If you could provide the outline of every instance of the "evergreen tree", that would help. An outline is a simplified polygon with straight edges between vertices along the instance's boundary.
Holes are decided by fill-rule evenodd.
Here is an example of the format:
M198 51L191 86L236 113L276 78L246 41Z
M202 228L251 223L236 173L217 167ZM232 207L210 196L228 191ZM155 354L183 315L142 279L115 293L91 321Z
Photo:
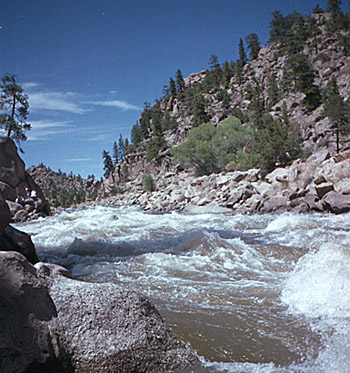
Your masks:
M243 67L240 60L237 60L236 64L235 65L235 76L238 84L241 85L243 81Z
M274 105L278 102L279 96L279 90L278 88L276 75L277 74L273 73L269 76L268 83L268 87L267 91L268 95L268 110L271 110Z
M336 80L333 75L331 81L327 85L323 95L324 106L323 115L329 118L333 123L337 130L344 130L345 128L349 128L350 120L350 104L344 101L344 100L340 95L338 86Z
M239 61L242 67L246 64L247 60L246 52L245 51L244 44L242 38L241 38L239 42Z
M125 155L125 157L127 153L128 155L129 149L129 141L127 137L124 142Z
M118 147L119 161L118 163L122 162L124 160L125 156L125 146L122 134L120 134L118 142Z
M230 83L231 79L234 75L234 72L232 67L226 60L223 65L222 82L222 84L226 87L228 87Z
M143 139L140 126L137 122L132 128L131 131L131 140L133 145L135 145L139 144L142 140Z
M323 9L321 8L319 4L316 4L315 8L313 10L313 14L319 14L323 13Z
M254 33L250 33L245 39L245 40L247 44L247 49L250 50L250 60L253 60L257 58L261 47L259 42L258 35Z
M220 68L220 65L218 61L218 57L216 55L212 54L209 59L209 65L211 70L216 70L219 66Z
M205 107L206 109L206 104L203 96L199 93L193 97L191 106L192 108L191 112L193 116L193 126L196 127L210 120L206 112Z
M341 13L341 3L343 3L339 0L328 0L327 3L326 11L331 13L334 16L340 13Z
M273 18L270 23L270 37L269 41L270 43L275 42L280 42L283 40L287 33L290 28L290 26L287 20L283 15L281 12L276 10L272 14Z
M114 142L113 147L113 161L115 166L116 164L120 163L119 150L118 146L116 142Z
M1 79L2 83L0 87L2 91L0 99L0 110L3 112L0 116L0 129L6 130L7 137L12 137L16 142L25 141L27 138L25 132L26 131L31 129L31 125L26 122L29 113L28 110L29 106L28 101L28 96L24 92L22 88L19 84L15 75L7 74Z
M176 73L176 81L175 79L176 86L176 90L179 92L183 91L184 87L185 89L185 84L182 73L180 69L178 69Z
M111 173L114 169L114 167L112 159L107 151L104 150L102 153L103 162L104 166L104 177L107 178L108 178Z
M174 96L176 95L176 86L175 82L173 78L170 78L169 81L169 93Z

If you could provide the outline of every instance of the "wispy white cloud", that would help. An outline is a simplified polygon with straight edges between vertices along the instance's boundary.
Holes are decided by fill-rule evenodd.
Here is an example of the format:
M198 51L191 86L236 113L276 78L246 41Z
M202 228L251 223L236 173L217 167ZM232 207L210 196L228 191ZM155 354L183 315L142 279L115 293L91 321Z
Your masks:
M25 90L29 90L40 86L40 84L35 82L26 82L22 84L23 89Z
M44 110L57 111L61 111L76 114L83 114L92 111L92 106L98 106L113 107L121 109L125 111L130 110L139 111L143 109L135 105L131 104L124 100L119 100L101 99L101 95L95 95L95 97L89 97L76 92L66 92L46 89L36 82L25 82L23 86L29 97L30 111ZM118 93L115 91L110 91L108 94L109 97Z
M87 109L89 108L84 107L76 93L68 92L56 92L53 91L49 92L34 92L29 94L29 100L30 110L42 110L63 111L76 114L83 114L91 110Z
M94 161L94 159L90 158L74 158L70 159L66 159L66 161L71 162L83 162Z
M111 107L115 107L119 108L123 110L132 110L139 111L143 109L135 105L130 104L127 102L123 100L108 100L106 101L100 101L90 102L90 104L94 105Z
M69 122L55 121L47 121L42 120L38 121L31 121L32 129L27 132L28 141L45 141L59 134L70 132L74 130L71 126Z

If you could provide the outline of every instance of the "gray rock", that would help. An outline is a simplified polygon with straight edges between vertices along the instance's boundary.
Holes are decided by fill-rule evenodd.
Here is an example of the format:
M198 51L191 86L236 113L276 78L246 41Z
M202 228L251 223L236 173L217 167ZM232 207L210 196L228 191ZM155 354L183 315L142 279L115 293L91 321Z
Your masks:
M50 331L49 321L57 317L56 308L47 290L38 277L35 269L21 254L12 252L0 252L0 336L0 371L8 373L29 372L71 372L69 358L66 358L55 337Z
M315 189L319 198L321 199L329 192L334 190L333 184L331 183L324 182L324 183L319 184L315 186Z
M0 197L0 238L3 233L6 227L7 227L11 220L11 213L7 204L5 200Z
M0 182L0 193L5 200L15 201L16 197L16 193L14 189L9 185L1 181Z
M329 211L336 214L344 213L350 211L350 195L346 195L332 191L325 196L322 201L323 206L325 210Z
M30 263L34 264L38 262L39 260L36 253L35 248L29 235L16 229L11 226L7 226L0 238L0 251L15 251L25 256Z
M27 211L23 210L19 210L14 216L12 220L13 220L14 223L18 223L27 221L29 216Z
M288 198L287 198L283 196L278 196L278 195L264 201L259 209L259 211L266 213L274 212L279 211L283 211L288 209Z
M13 188L15 188L24 177L25 167L23 160L19 156L17 152L17 148L13 141L9 137L0 136L0 168L1 172L0 176L0 180Z
M10 210L12 216L15 216L17 212L23 209L23 206L21 204L7 200L8 201L6 201Z
M44 271L50 272L50 276L43 279L49 288L49 292L57 308L58 318L51 321L51 328L59 337L61 344L71 357L74 370L80 372L180 372L191 366L199 366L198 360L185 344L174 336L166 326L158 312L147 298L133 291L122 288L112 283L96 284L77 281L62 276L56 271L46 267L41 269L40 274Z

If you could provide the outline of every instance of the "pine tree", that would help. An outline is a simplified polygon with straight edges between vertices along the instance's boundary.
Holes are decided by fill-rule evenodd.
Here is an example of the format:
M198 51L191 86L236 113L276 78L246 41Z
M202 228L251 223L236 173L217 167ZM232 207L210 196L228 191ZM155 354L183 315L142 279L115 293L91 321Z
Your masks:
M141 129L139 124L138 122L132 127L131 132L131 141L133 145L135 145L139 144L142 140L143 139L142 136Z
M254 33L250 33L245 39L245 40L247 44L247 49L250 50L250 60L253 60L257 58L261 47L259 42L258 35Z
M104 166L104 177L107 178L108 178L111 173L114 169L114 167L112 159L107 151L104 150L102 153L103 162Z
M344 101L344 100L340 95L338 86L336 80L333 76L331 81L328 83L324 92L323 100L324 102L324 109L322 114L326 117L328 117L335 127L336 131L337 141L337 149L339 152L339 133L349 128L350 124L350 104Z
M2 91L0 99L0 110L3 112L0 116L0 129L4 129L7 133L7 137L12 137L16 142L25 141L27 138L25 132L26 131L31 129L31 125L26 122L29 113L28 110L29 106L28 101L28 96L24 92L21 86L18 84L17 77L13 75L6 74L2 79L2 83L0 87Z
M211 70L214 70L218 68L219 67L220 67L218 60L218 57L216 55L212 54L209 59L209 65Z
M337 14L341 13L341 3L343 3L339 0L328 0L327 4L326 11L331 13L334 17Z
M268 81L268 87L267 91L268 95L268 110L271 110L272 108L277 102L279 98L279 90L278 88L276 74L274 73L272 73L269 78Z
M277 10L272 13L273 18L270 23L270 37L269 41L270 43L275 42L280 42L283 40L287 33L290 28L290 26L287 21L287 19L283 16L282 12Z
M113 160L115 166L117 164L120 163L119 152L118 146L116 142L114 142L113 147Z
M246 64L247 60L246 52L245 52L243 40L241 39L240 38L239 45L239 60L240 62L242 67Z
M176 81L175 79L176 85L176 89L179 93L180 92L184 89L185 85L185 84L182 73L180 69L178 69L176 73Z
M175 82L173 78L170 78L169 81L169 93L174 96L176 95L176 86Z
M205 100L204 100L203 96L199 93L193 97L192 102L192 109L191 111L193 115L193 126L196 127L200 125L209 121L209 119L208 115L205 110L206 106Z
M119 161L118 163L122 162L124 160L125 156L125 146L122 134L120 134L118 142L118 147Z
M226 87L228 87L230 83L232 76L233 78L234 72L231 65L226 61L225 61L223 65L222 82L222 84Z

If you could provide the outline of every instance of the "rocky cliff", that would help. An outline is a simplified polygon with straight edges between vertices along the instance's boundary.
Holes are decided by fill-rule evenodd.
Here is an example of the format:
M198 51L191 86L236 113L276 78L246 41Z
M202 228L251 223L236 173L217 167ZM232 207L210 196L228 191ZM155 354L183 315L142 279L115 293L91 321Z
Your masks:
M303 104L306 94L296 89L284 89L288 67L288 55L282 51L279 43L274 43L269 46L262 46L256 58L245 64L240 78L232 76L228 84L218 83L216 87L206 91L199 90L204 102L206 117L215 126L220 126L223 120L238 113L245 115L250 111L256 94L267 112L275 118L280 118L287 113L291 123L296 123L300 129L303 148L315 154L315 158L319 159L318 155L326 151L332 159L337 159L334 123L323 115L324 107L323 103L312 109L306 108ZM153 177L157 191L149 197L164 193L164 200L168 199L169 189L176 190L181 180L186 180L182 195L189 195L186 189L196 176L191 168L184 170L175 163L170 150L184 142L189 132L194 125L194 115L189 106L189 95L188 91L204 83L210 71L206 70L191 75L184 80L185 90L179 95L166 95L151 110L159 110L162 116L168 115L168 120L172 120L172 128L165 130L163 134L167 144L166 149L159 150L156 158L149 161L147 151L154 136L154 117L150 122L148 138L143 140L126 155L124 160L101 186L99 193L100 197L111 197L111 191L117 189L126 193L124 197L119 196L117 200L129 199L135 201L131 195L144 192L144 177L149 174ZM314 84L321 93L333 78L336 82L341 96L347 103L350 95L350 55L341 41L349 31L330 32L326 25L330 18L329 13L313 14L313 20L317 26L317 37L310 37L304 43L301 51L307 58L311 68L315 73ZM340 150L346 159L349 146L349 131L342 135ZM277 89L281 92L271 105L271 76L275 76ZM293 208L298 199L291 203L285 203L284 208ZM316 168L324 166L311 159L306 163L313 163ZM318 210L332 210L325 202ZM236 204L224 204L220 196L219 204L230 208ZM270 210L259 204L259 208L253 210L261 211ZM140 124L147 113L140 116ZM215 186L208 193L214 194ZM306 210L314 210L308 204ZM161 204L155 209L162 210ZM235 171L228 167L227 172ZM206 197L212 202L215 198ZM177 207L184 208L182 203ZM153 197L158 201L159 197ZM284 172L288 173L289 168Z
M16 145L10 138L1 136L0 139L0 195L6 202L9 208L13 221L18 222L45 216L50 215L50 210L49 205L40 187L35 182L31 176L25 170L25 164L18 154ZM35 191L33 198L28 197L28 193Z
M97 191L100 183L92 176L85 179L81 177L60 172L56 172L43 165L35 166L28 169L27 172L40 187L51 206L55 208L60 206L65 208L66 207L83 202L95 200L97 196Z

